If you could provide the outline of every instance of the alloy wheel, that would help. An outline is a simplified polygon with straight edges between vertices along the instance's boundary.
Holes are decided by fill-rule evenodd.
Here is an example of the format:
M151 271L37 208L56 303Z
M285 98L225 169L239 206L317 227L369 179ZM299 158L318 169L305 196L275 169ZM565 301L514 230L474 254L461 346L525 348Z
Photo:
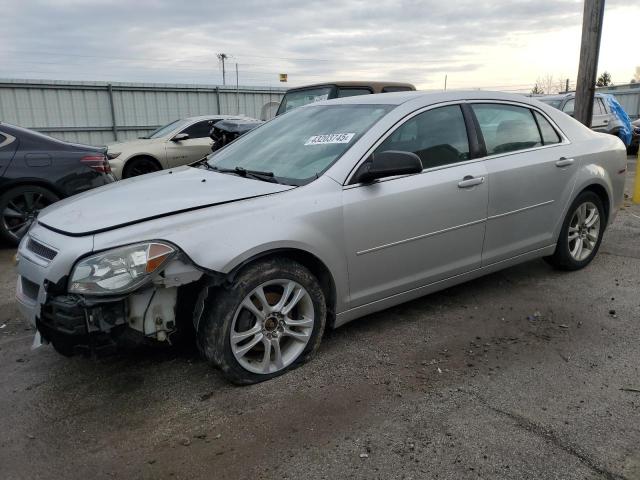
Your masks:
M577 261L582 261L590 256L597 244L600 233L600 217L598 209L594 203L590 202L586 202L579 205L572 215L568 230L568 243L570 255Z
M308 292L297 282L286 279L278 279L263 283L245 297L236 310L231 327L229 340L234 357L243 368L256 374L272 374L289 366L303 353L311 337L314 326L315 315L313 302Z
M17 241L21 239L35 220L40 210L41 210L56 201L43 193L34 191L24 191L9 200L1 213L4 230Z

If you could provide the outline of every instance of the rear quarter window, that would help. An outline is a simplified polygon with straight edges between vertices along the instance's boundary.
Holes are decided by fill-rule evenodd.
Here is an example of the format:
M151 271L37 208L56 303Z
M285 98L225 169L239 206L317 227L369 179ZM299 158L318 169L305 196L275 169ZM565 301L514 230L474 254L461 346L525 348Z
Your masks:
M561 142L561 138L557 132L545 117L536 111L534 111L534 115L538 124L544 145L556 144Z

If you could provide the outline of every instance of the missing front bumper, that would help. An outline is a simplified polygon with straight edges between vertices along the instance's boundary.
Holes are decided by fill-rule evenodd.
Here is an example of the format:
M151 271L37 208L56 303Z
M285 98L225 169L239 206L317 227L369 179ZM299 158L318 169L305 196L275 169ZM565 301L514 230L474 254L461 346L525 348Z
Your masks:
M98 305L88 306L82 298L71 296L60 296L49 299L41 308L41 315L36 320L36 326L43 339L51 343L57 351L67 356L79 353L91 354L112 353L116 349L127 329L126 314L126 305L123 299Z

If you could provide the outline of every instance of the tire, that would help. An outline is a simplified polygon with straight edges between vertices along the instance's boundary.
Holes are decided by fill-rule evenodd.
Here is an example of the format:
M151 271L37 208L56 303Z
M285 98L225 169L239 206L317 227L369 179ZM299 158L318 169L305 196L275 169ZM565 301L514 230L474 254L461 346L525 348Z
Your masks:
M161 170L161 167L156 160L151 157L139 157L129 160L126 164L123 170L122 177L124 179L146 174L155 172Z
M602 201L598 195L590 191L582 191L571 205L563 224L554 254L544 259L557 269L572 271L583 268L591 262L597 253L606 227L607 219ZM597 213L597 218L590 216L592 212ZM587 227L590 222L594 222L591 227ZM583 214L579 212L584 208Z
M288 259L275 258L251 264L239 272L233 284L215 289L208 289L196 336L198 348L205 359L220 370L229 381L239 385L253 384L279 376L309 360L318 349L326 324L326 304L324 294L316 278L303 266ZM265 309L258 293L262 291L262 300L269 304ZM290 311L286 311L290 304L294 305Z
M60 199L57 195L45 188L35 185L23 185L10 189L0 196L0 238L11 245L17 246L21 239L26 233L33 222L36 218L40 210Z

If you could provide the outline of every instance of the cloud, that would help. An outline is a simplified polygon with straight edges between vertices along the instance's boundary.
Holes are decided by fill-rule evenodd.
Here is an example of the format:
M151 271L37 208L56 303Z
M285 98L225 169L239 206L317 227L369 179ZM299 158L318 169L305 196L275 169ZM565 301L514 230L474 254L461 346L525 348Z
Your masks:
M291 0L257 1L203 1L176 2L167 0L127 1L88 0L29 1L0 0L0 58L5 76L20 77L126 81L219 83L221 79L216 53L225 52L231 57L227 63L232 78L233 63L239 63L241 84L278 85L276 73L287 72L291 81L298 84L334 79L361 78L404 80L427 86L449 72L465 72L472 76L483 64L477 52L489 52L497 47L518 49L522 36L544 35L581 25L582 1L560 0L544 3L529 1L493 0L486 1L390 0L381 3L359 0L328 0L312 3ZM612 9L625 4L617 1L606 4Z

